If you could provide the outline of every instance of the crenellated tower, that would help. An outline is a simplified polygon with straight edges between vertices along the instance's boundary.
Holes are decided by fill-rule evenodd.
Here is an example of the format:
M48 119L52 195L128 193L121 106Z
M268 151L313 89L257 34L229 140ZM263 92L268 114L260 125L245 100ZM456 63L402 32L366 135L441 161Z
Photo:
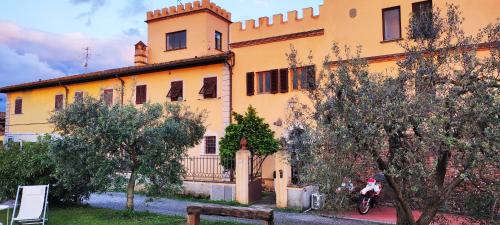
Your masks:
M147 12L148 36L148 63L158 63L218 54L229 51L229 26L231 23L231 14L224 9L209 0L203 0L170 7Z

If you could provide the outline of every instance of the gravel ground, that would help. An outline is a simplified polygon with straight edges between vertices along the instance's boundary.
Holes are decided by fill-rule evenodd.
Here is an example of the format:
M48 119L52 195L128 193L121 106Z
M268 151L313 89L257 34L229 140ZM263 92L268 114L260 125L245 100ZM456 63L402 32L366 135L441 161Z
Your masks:
M189 201L175 200L162 198L149 201L147 197L136 195L134 200L135 202L135 210L142 211L148 211L159 214L170 215L185 216L187 206L195 204L200 205L210 205L210 204L187 202ZM314 215L297 213L279 212L275 212L275 224L292 225L307 225L311 224L324 225L373 225L373 223L350 220L328 218ZM93 194L86 203L94 207L121 210L125 209L125 204L126 198L125 193L105 193L103 194ZM235 221L244 223L261 224L261 222L253 220L230 218L232 217L206 216L201 217L208 220L214 220Z

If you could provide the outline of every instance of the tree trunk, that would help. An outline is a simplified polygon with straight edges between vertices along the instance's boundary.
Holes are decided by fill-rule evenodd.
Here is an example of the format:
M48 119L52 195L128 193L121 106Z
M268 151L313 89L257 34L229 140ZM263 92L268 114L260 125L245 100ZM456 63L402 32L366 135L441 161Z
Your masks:
M137 174L135 167L133 167L131 173L128 184L127 191L127 209L133 211L134 209L134 195L136 179L136 172Z
M398 203L396 203L397 215L397 225L413 225L415 224L411 221L414 219L409 218L409 217L405 211L404 207L403 207Z

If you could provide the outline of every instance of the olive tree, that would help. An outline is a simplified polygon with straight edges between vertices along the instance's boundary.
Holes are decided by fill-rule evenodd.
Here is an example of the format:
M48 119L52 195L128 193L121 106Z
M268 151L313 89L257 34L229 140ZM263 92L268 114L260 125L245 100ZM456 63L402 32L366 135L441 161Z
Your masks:
M341 48L334 43L331 56L325 58L316 89L308 91L313 107L307 119L312 121L310 140L304 147L315 157L314 164L308 166L303 175L320 186L321 191L332 193L342 180L329 178L330 171L337 171L344 174L335 177L352 176L348 168L358 171L380 171L384 173L396 207L398 225L427 225L436 220L438 211L453 194L465 194L474 187L473 182L480 183L483 189L498 191L499 181L495 176L499 171L499 121L500 108L498 91L500 68L499 60L500 22L490 25L475 36L466 36L461 27L463 20L457 7L450 4L444 17L438 8L426 18L412 16L408 30L408 38L400 43L405 55L397 64L396 71L379 74L370 71L368 62L361 57L361 46L353 52L347 47ZM296 49L287 55L292 65L298 62ZM423 209L422 215L416 219L411 211L415 208Z
M86 98L70 105L66 108L53 114L49 121L54 124L55 130L60 136L51 144L51 153L58 163L56 174L61 181L62 185L66 185L70 188L86 187L89 191L104 191L116 180L123 178L128 179L127 194L127 209L134 210L134 190L139 177L144 179L148 190L163 191L167 193L180 186L184 170L181 163L181 159L186 153L187 148L192 147L199 143L205 131L203 124L204 113L194 113L177 104L145 104L141 106L130 105L119 105L107 106L105 102L91 98Z

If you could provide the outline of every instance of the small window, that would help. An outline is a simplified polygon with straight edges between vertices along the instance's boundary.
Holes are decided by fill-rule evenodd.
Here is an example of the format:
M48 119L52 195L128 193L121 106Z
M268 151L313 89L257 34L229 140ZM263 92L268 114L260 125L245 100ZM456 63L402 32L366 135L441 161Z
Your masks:
M205 139L205 154L216 154L216 137L214 136L206 136Z
M217 77L211 77L209 78L204 78L204 81L203 86L199 93L200 94L202 94L205 99L213 98L217 98Z
M75 102L79 101L83 101L84 95L82 91L78 91L80 92L75 92L74 99Z
M181 101L183 98L183 81L173 81L175 82L171 82L171 87L167 95L167 97L171 99L171 101Z
M383 24L383 40L386 41L401 39L401 23L400 12L400 8L398 5L397 7L387 8L382 10Z
M55 96L55 111L59 111L63 109L64 99L64 95L60 94L59 94Z
M215 48L218 50L222 51L222 33L221 33L217 31L215 31Z
M145 103L147 98L147 86L145 85L138 85L140 86L136 86L136 104L140 105Z
M113 89L107 89L103 91L103 99L105 103L107 106L111 106L113 103Z
M315 67L313 66L308 66L304 67L300 67L293 70L292 77L292 86L293 90L306 89L314 89L316 85L315 80Z
M412 19L413 23L411 25L411 33L413 38L431 38L433 35L432 29L433 25L432 16L432 0L417 2L412 4Z
M14 110L15 112L13 113L18 114L22 114L23 100L19 98L15 100L15 110Z
M167 48L167 50L173 50L182 49L186 48L186 43L187 35L185 30L183 31L181 31L169 33L166 34Z

